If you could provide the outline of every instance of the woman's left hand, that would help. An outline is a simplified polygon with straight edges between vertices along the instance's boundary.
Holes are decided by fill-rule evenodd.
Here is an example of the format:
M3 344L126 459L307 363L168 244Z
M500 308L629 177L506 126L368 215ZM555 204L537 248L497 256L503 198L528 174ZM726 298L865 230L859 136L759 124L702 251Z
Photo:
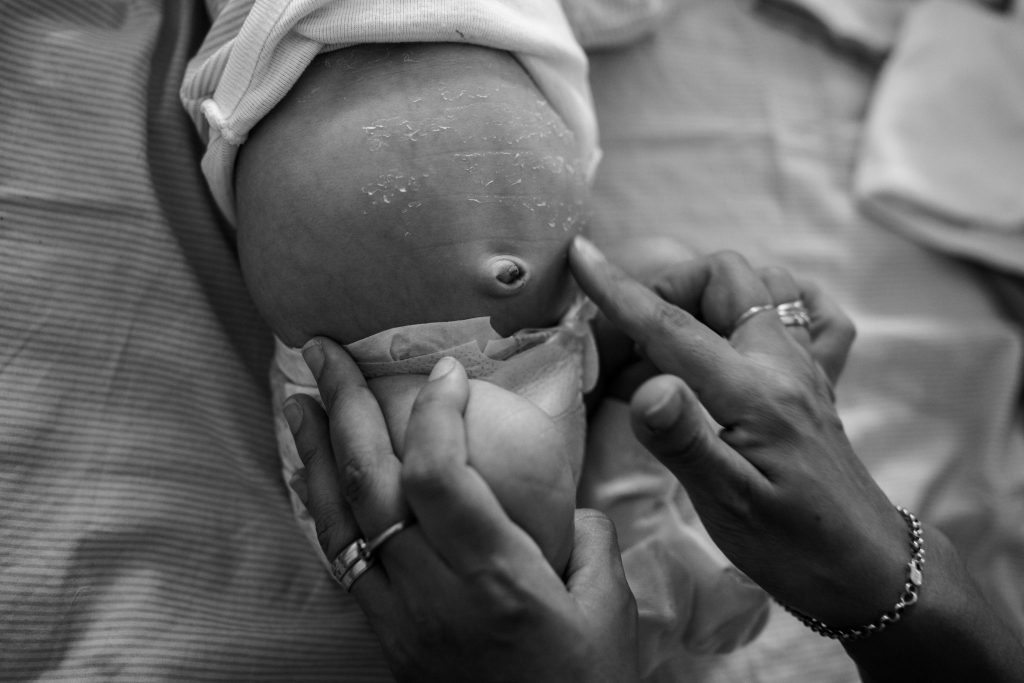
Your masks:
M628 681L637 679L636 605L625 581L613 526L606 517L594 511L576 511L574 548L564 583L554 572L533 540L510 520L483 479L469 466L463 414L468 396L468 381L461 365L449 359L440 362L416 400L409 420L403 462L394 453L380 409L358 369L341 347L327 339L315 339L303 349L327 407L327 415L311 397L291 397L284 407L306 470L305 503L315 521L324 555L331 561L359 537L371 539L401 520L416 520L372 552L374 563L350 587L380 640L390 665L400 680L488 681L509 679L510 671L523 681Z

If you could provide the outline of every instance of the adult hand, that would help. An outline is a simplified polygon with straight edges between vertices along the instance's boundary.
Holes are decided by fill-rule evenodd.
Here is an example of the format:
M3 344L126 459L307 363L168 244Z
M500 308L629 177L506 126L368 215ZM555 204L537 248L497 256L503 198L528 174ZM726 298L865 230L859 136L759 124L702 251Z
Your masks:
M637 678L636 607L625 580L613 527L607 518L594 511L577 511L574 549L564 581L557 576L532 539L509 519L480 475L468 465L463 412L469 395L464 368L452 359L442 360L415 401L408 425L403 462L394 453L380 409L358 369L341 347L327 339L315 339L303 350L326 404L327 414L308 396L291 397L284 407L306 470L305 502L316 523L323 552L332 560L358 537L372 538L402 519L417 520L374 551L375 564L350 587L380 640L392 669L400 680L486 681L497 680L550 681L629 681Z
M856 627L871 622L893 606L903 589L910 552L906 524L853 452L833 405L831 383L839 374L853 337L852 324L824 295L779 269L755 271L738 254L722 253L683 263L648 289L609 263L587 240L577 239L570 252L570 263L579 284L616 326L629 335L661 373L641 385L631 400L633 427L640 441L664 463L685 486L711 536L736 565L783 603L836 627ZM773 306L799 299L806 303L812 320L809 328L783 325ZM758 311L738 324L745 311Z

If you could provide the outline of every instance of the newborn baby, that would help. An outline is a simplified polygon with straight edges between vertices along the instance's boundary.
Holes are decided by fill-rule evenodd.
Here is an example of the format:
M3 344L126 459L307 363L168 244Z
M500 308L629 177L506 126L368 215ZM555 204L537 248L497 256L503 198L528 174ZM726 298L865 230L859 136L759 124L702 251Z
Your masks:
M580 228L587 183L573 136L517 60L508 53L483 47L437 44L357 46L321 55L312 63L287 96L251 133L239 151L235 173L236 221L240 266L257 306L285 347L297 347L318 334L346 344L368 378L399 450L412 402L434 361L459 346L471 345L462 358L472 378L466 417L471 460L512 518L534 537L557 571L563 570L572 546L575 490L583 454L584 417L581 400L589 335L582 310L570 310L576 294L565 260L568 244ZM279 364L289 368L288 351L280 348Z
M579 301L565 262L568 243L581 229L586 190L599 156L584 53L575 39L605 25L589 14L616 5L574 1L571 28L559 0L450 0L443 11L428 3L362 3L331 0L208 0L214 25L187 70L180 95L206 145L202 167L213 197L236 233L241 265L253 298L279 340L270 374L284 480L297 483L301 464L280 408L286 396L300 392L318 396L316 384L297 347L320 334L345 344L381 403L395 446L401 450L411 403L435 362L447 354L460 359L472 379L466 423L472 461L511 517L535 539L557 572L564 571L571 548L576 501L606 510L616 521L629 585L637 598L641 628L641 667L647 673L687 651L729 650L755 636L766 616L766 596L729 565L704 532L676 480L649 458L631 434L626 403L606 400L591 422L585 473L580 474L587 428L582 398L597 374L589 304ZM643 256L633 238L624 250L637 262L652 254L678 263L679 253L658 243ZM295 494L292 507L322 560L312 522ZM601 36L624 36L617 21ZM634 24L635 10L616 15Z

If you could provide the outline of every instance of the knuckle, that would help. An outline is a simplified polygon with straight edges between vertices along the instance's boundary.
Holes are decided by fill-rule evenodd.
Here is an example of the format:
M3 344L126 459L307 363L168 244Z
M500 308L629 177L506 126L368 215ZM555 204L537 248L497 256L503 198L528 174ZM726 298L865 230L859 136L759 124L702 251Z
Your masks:
M658 305L654 307L653 314L655 321L660 326L655 329L666 329L679 327L685 321L686 317L684 313L680 308L661 301Z
M640 311L640 334L637 342L646 355L651 346L667 337L672 338L686 322L686 314L681 309L662 300L660 300Z
M428 383L419 392L413 402L413 411L420 412L418 411L430 410L436 407L446 404L446 399L444 395L436 390L436 383Z
M774 420L776 430L789 431L788 427L794 420L815 414L819 399L817 392L812 390L808 385L797 378L787 376L777 380L767 396L768 405L774 407L776 415L782 418Z
M708 454L709 449L705 448L704 435L696 430L688 430L681 434L675 434L672 442L665 450L664 457L679 466L699 466L704 455Z
M345 386L339 383L326 383L322 380L318 380L318 388L321 399L327 408L332 414L340 406L344 405L344 394L346 390Z
M358 449L350 447L345 460L341 463L339 472L343 496L353 505L357 505L365 501L373 501L376 494L376 485L380 478L382 470L380 464L389 458L394 458L393 453L369 449Z
M300 460L306 466L317 461L320 456L320 451L316 444L303 444L297 448Z
M838 329L838 333L844 344L847 347L851 346L857 337L857 329L853 320L844 314L841 314L837 325Z
M738 520L745 528L749 527L749 521L757 518L760 513L753 502L758 498L754 493L750 482L745 479L738 482L736 489L732 495L722 497L718 502L723 512L733 520Z
M703 429L674 429L665 433L650 435L645 439L647 447L656 454L663 463L671 469L676 470L699 468L705 456L710 455L710 450L707 446Z
M316 505L311 513L314 519L316 537L324 553L329 556L333 544L333 540L335 530L338 526L338 517L337 512L322 505ZM331 556L327 559L333 559Z
M490 618L499 628L509 628L509 632L516 632L521 625L529 621L533 613L530 589L522 583L524 579L509 568L503 567L500 563L496 566L479 567L467 575L467 581L486 597Z
M616 529L614 524L607 514L598 510L592 509L578 509L576 512L576 518L578 522L584 522L592 526L599 528L600 531L608 533L615 533Z
M803 431L811 424L815 433L823 429L831 429L835 427L830 420L834 413L825 392L821 388L821 381L817 369L813 368L809 373L777 373L769 384L752 393L747 414L747 422L760 437L760 441L767 440L776 443L791 443L801 439Z
M722 250L711 255L710 263L713 269L718 270L732 271L739 269L750 269L749 263L745 257L737 251L733 250Z
M439 467L432 464L428 459L415 456L415 445L411 444L400 474L402 487L407 493L430 498L443 495L446 489L445 479ZM414 457L409 457L411 452Z
M363 467L358 460L349 458L343 465L340 473L342 492L344 498L354 505L358 505L366 496L366 492L369 487L369 477L365 467Z
M766 401L769 405L800 407L806 406L809 401L809 394L806 381L794 373L779 372L774 375L771 383L768 387L762 400Z
M784 267L776 265L769 265L757 269L758 275L763 279L788 280L792 279L790 272Z

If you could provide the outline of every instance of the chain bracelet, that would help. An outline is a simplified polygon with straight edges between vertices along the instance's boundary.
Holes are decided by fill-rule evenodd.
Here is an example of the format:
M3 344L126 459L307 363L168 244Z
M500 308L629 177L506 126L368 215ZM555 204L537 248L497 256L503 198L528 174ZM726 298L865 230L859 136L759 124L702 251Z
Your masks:
M876 621L861 627L842 629L830 627L823 622L784 605L785 609L813 631L823 636L842 642L861 639L884 630L901 619L904 610L916 603L923 578L923 568L925 556L921 523L915 515L898 504L896 508L903 517L909 529L911 558L907 565L907 578L902 592L893 608L879 617Z

